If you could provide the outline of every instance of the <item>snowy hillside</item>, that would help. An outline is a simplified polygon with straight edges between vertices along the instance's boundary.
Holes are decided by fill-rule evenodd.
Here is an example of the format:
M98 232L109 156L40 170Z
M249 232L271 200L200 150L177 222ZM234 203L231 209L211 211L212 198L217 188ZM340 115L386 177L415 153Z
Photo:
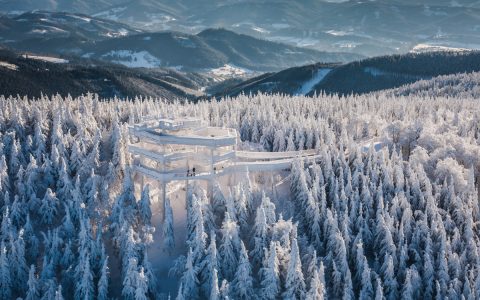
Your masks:
M53 299L198 299L251 299L255 297L295 299L409 299L456 298L475 299L480 297L479 248L480 238L476 225L480 220L478 193L480 156L478 116L480 112L477 99L447 98L398 97L385 93L352 97L322 96L315 98L263 95L194 103L147 99L101 101L91 94L78 98L43 97L36 100L0 97L0 202L2 209L0 237L0 299ZM140 179L131 172L132 159L127 151L129 140L127 125L136 123L146 116L176 118L192 116L205 120L212 126L238 129L244 150L260 148L271 152L315 149L319 156L314 164L303 164L299 159L282 171L247 172L235 178L218 177L210 194L204 184L174 182L168 185L167 202L159 202L159 184L153 180L142 191Z

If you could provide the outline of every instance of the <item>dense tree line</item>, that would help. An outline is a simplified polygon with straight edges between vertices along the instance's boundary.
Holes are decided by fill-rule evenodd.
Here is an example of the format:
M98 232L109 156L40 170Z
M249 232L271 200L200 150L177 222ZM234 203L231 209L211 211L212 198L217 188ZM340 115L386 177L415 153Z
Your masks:
M314 88L317 93L322 92L344 94L360 94L398 87L415 82L421 79L430 79L437 76L461 73L480 72L480 53L477 51L456 52L447 52L410 53L406 54L375 57L349 63L336 68L323 80Z
M151 200L149 186L136 195L126 147L128 143L127 125L139 121L143 116L202 117L212 125L237 128L242 140L261 144L268 151L316 149L321 157L311 166L297 160L291 167L289 206L283 209L277 205L278 195L246 177L229 187L214 184L211 197L199 185L188 186L186 250L177 260L171 274L178 279L178 299L208 298L213 299L324 299L417 299L474 299L480 297L479 236L475 225L479 222L478 175L480 170L479 123L480 110L475 99L398 97L382 94L342 98L322 95L316 98L272 96L241 97L213 102L187 103L138 98L134 101L101 100L91 94L74 99L57 97L34 99L0 97L0 193L1 209L0 244L0 298L49 299L105 299L113 297L128 299L159 299L163 278L157 277L147 251L148 247L160 247L171 254L176 241L173 230L174 216L169 200L165 204L165 222L160 229L166 238L162 241L153 240Z

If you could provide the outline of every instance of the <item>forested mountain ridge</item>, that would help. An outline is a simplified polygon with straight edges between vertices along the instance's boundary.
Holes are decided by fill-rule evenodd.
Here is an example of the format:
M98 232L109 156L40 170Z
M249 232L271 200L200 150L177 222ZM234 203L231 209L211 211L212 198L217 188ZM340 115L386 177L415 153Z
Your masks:
M69 95L76 97L89 92L96 93L102 98L119 97L127 97L134 98L138 96L164 97L170 99L186 98L195 99L203 95L199 90L201 85L207 84L208 80L200 75L179 73L173 70L163 69L148 70L144 69L131 69L126 67L95 61L70 57L59 58L47 56L39 56L32 54L21 54L4 49L0 49L0 95L17 95L33 97L38 97L42 94L47 95L59 94L63 96Z
M477 99L400 97L380 93L374 96L368 95L343 97L322 95L316 98L263 95L194 103L139 99L135 102L116 99L101 101L93 95L70 99L42 97L36 100L0 97L0 201L2 208L0 235L0 298L53 299L93 298L162 299L179 294L176 299L252 299L256 294L268 299L339 299L343 298L412 299L426 298L473 299L480 297L479 234L474 225L480 221L478 182L480 172L479 121L480 112ZM131 171L131 159L127 152L128 139L127 124L138 122L143 116L198 117L208 121L210 125L237 128L241 140L260 145L267 151L287 151L315 148L321 156L311 167L295 161L287 180L290 189L281 193L275 189L279 174L258 174L244 177L228 186L216 182L211 196L200 186L186 187L186 242L173 235L171 227L179 216L171 211L176 197L165 203L165 220L160 217L162 210L152 210L155 201L148 188L137 193ZM161 254L173 260L180 254L170 273L175 279L174 285L163 276L155 259ZM172 252L172 247L180 247L182 253Z
M332 71L325 79L315 86L315 92L324 91L330 93L338 93L342 94L357 93L362 93L396 87L423 79L429 79L441 75L469 72L480 71L480 51L468 51L466 52L450 52L412 53L401 55L386 56L370 58L346 64Z
M408 96L415 95L427 97L441 97L464 98L480 98L480 72L473 72L471 73L463 73L451 75L446 75L435 77L429 80L422 80L385 92L394 94L398 96Z
M466 51L464 52L438 52L416 53L369 58L344 64L318 64L292 68L275 73L258 76L233 85L227 85L217 92L219 97L226 95L237 95L241 93L284 93L290 95L303 94L299 91L304 83L315 78L320 71L325 70L323 76L319 77L305 94L311 96L322 93L347 95L345 94L360 94L394 88L421 80L428 80L437 76L461 73L480 72L480 51Z

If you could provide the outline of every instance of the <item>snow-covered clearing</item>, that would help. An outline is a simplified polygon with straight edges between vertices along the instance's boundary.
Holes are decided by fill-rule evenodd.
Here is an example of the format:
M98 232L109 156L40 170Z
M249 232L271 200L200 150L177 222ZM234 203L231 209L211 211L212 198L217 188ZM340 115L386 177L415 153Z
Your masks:
M217 82L236 77L243 77L253 73L252 71L244 68L238 67L230 64L226 64L223 66L218 68L212 69L206 71L207 74L212 76L213 80Z
M103 55L102 54L102 58L106 58L111 60L112 62L121 64L126 66L135 68L136 67L153 68L161 66L161 60L156 57L152 55L147 51L141 51L137 52L130 50L117 50L115 51L111 51Z
M60 28L53 26L41 26L37 28L32 30L31 33L36 34L56 33L66 33L66 31Z
M384 143L373 140L373 141L366 142L361 146L362 152L369 152L371 147L376 152L381 150L385 145Z
M14 71L18 70L18 66L7 62L1 61L0 62L0 67L6 68L10 70L14 70Z
M67 15L72 18L80 20L85 22L89 23L93 20L90 18L85 16L81 16L72 14Z
M417 53L434 52L458 52L473 51L473 49L464 48L460 48L448 46L439 45L425 44L418 44L409 52L413 53Z
M327 30L329 31L325 31L325 33L335 36L344 36L349 34L350 33L345 31L339 30Z
M332 69L325 68L327 69L319 69L311 79L305 82L304 83L300 88L296 94L299 95L305 95L309 93L314 87L315 86L320 83L331 70Z
M52 63L63 64L69 63L69 60L64 59L60 58L47 56L29 55L23 54L25 55L22 55L23 58L28 59L38 60Z

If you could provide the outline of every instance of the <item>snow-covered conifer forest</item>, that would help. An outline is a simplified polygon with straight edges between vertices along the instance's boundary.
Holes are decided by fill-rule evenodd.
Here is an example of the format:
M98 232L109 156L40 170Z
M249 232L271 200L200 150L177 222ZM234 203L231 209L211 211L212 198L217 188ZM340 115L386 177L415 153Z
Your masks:
M480 251L478 184L480 165L480 106L477 99L410 96L402 97L381 92L373 95L341 97L321 95L314 98L258 95L195 103L139 99L132 101L115 99L100 101L94 94L74 99L57 97L36 99L0 97L0 190L1 216L0 237L0 299L205 299L480 299ZM215 183L211 195L200 185L187 186L185 236L176 236L174 228L178 218L177 198L169 197L161 211L152 208L158 200L148 188L138 191L130 166L128 125L137 122L144 116L193 116L207 120L211 125L237 128L242 140L270 152L316 148L321 157L312 165L296 160L289 171L277 174L264 173L243 177L228 185L221 181ZM159 256L169 263L170 272L160 272ZM280 181L289 188L277 189L274 184Z

